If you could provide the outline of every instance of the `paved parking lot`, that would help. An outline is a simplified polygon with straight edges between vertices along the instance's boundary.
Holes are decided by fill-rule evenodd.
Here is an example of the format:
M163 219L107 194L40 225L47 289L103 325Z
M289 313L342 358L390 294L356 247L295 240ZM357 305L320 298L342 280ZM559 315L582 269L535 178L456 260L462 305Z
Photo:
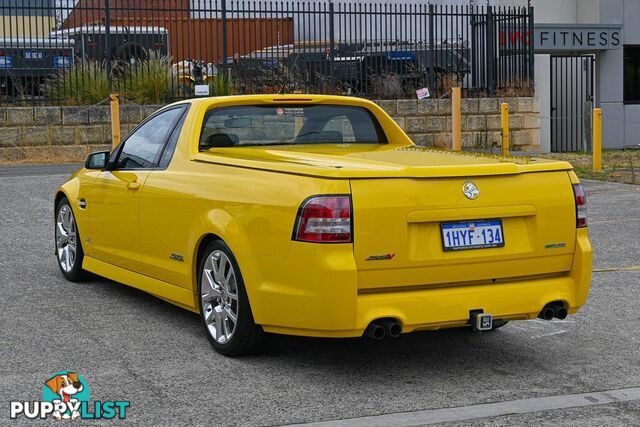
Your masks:
M152 425L267 425L323 421L398 413L398 419L411 420L414 414L406 412L555 396L563 403L571 400L563 395L640 387L640 187L590 182L586 185L590 206L590 230L596 254L591 296L582 312L563 321L539 321L513 322L496 332L481 334L459 331L426 332L378 342L367 339L333 340L273 337L265 354L232 360L215 354L208 343L197 316L138 291L98 278L83 284L66 283L59 271L53 253L53 193L69 172L70 166L22 166L0 168L0 328L0 394L1 400L0 423L8 424L8 400L40 400L43 381L56 370L77 370L89 381L93 400L128 400L132 403L125 424ZM640 425L640 399L614 403L617 397L604 404L546 411L544 406L524 414L485 413L491 417L480 418L475 406L456 411L469 414L468 420L457 419L456 425L509 425L531 423L546 425ZM386 423L385 419L351 419L361 425ZM429 413L417 413L414 424L429 423Z

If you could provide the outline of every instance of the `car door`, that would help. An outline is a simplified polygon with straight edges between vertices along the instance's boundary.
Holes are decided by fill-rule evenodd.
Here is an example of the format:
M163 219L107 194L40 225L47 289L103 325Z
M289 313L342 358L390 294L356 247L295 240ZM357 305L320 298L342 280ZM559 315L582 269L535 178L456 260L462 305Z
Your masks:
M133 271L140 272L139 209L141 193L149 173L158 168L163 149L175 125L180 118L186 107L180 106L160 111L152 116L135 129L129 136L113 153L107 169L97 174L87 200L87 208L89 212L91 234L89 240L92 256L107 263Z
M176 166L172 160L186 116L186 112L174 129L163 152L158 169L152 171L147 179L140 203L140 226L141 270L143 274L182 287L191 288L191 263L189 247L193 247L192 236L189 231L193 228L188 216L189 208L194 201L194 194L188 188L194 177L184 174L180 165Z

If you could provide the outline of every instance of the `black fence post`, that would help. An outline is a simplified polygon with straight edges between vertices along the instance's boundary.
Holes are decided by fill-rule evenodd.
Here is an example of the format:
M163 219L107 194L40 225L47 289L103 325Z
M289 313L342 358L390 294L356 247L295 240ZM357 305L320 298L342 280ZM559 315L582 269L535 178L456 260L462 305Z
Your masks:
M478 48L478 44L476 32L476 18L473 6L469 6L468 10L470 11L470 27L471 49L470 55L471 61L471 70L472 88L475 89L478 85L478 78L479 68L477 65L477 58L479 57L477 53Z
M486 31L486 39L487 53L486 57L487 65L486 63L487 73L487 89L490 97L495 94L496 77L495 75L496 45L494 26L493 6L487 6L487 13L486 20L487 24Z
M433 4L429 4L429 84L432 95L434 97L436 96L435 69L435 23L434 10L435 6Z
M104 42L105 53L104 60L106 64L107 77L108 81L108 86L110 93L112 90L112 68L110 46L110 35L111 37L110 28L110 0L105 0L105 44Z
M330 55L329 62L330 82L330 86L333 92L336 92L335 65L335 60L334 62L335 54L335 16L334 5L333 1L329 1L329 39L330 47L329 51Z
M222 72L223 80L225 80L227 76L226 77L227 61L227 18L227 0L221 0L221 10L222 44Z
M528 10L529 11L528 18L528 30L529 34L528 39L528 51L529 71L528 69L530 83L533 84L535 80L535 57L534 53L535 45L534 15L534 7L529 5Z

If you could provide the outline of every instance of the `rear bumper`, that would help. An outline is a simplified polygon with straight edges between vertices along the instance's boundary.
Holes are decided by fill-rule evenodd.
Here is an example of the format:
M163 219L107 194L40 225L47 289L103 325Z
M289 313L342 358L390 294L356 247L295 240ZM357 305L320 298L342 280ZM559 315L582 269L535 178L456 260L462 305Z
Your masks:
M357 287L357 273L350 245L335 245L330 248L323 245L301 244L293 249L288 257L281 259L269 258L240 260L241 267L251 260L256 268L243 270L255 320L268 332L317 337L359 337L371 321L385 317L397 318L401 323L404 332L463 326L467 324L470 310L481 309L498 319L511 320L535 318L546 303L563 300L572 315L586 302L591 278L592 251L585 228L577 231L576 249L571 271L559 276L492 284L444 287L430 289L358 294Z

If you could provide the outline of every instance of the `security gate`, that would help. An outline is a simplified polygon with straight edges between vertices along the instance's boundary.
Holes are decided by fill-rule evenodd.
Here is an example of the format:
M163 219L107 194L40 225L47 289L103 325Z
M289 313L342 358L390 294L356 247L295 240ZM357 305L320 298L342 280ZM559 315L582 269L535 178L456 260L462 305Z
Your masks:
M591 150L591 120L594 103L594 70L595 58L592 54L583 56L551 56L551 152L566 152L587 151Z

